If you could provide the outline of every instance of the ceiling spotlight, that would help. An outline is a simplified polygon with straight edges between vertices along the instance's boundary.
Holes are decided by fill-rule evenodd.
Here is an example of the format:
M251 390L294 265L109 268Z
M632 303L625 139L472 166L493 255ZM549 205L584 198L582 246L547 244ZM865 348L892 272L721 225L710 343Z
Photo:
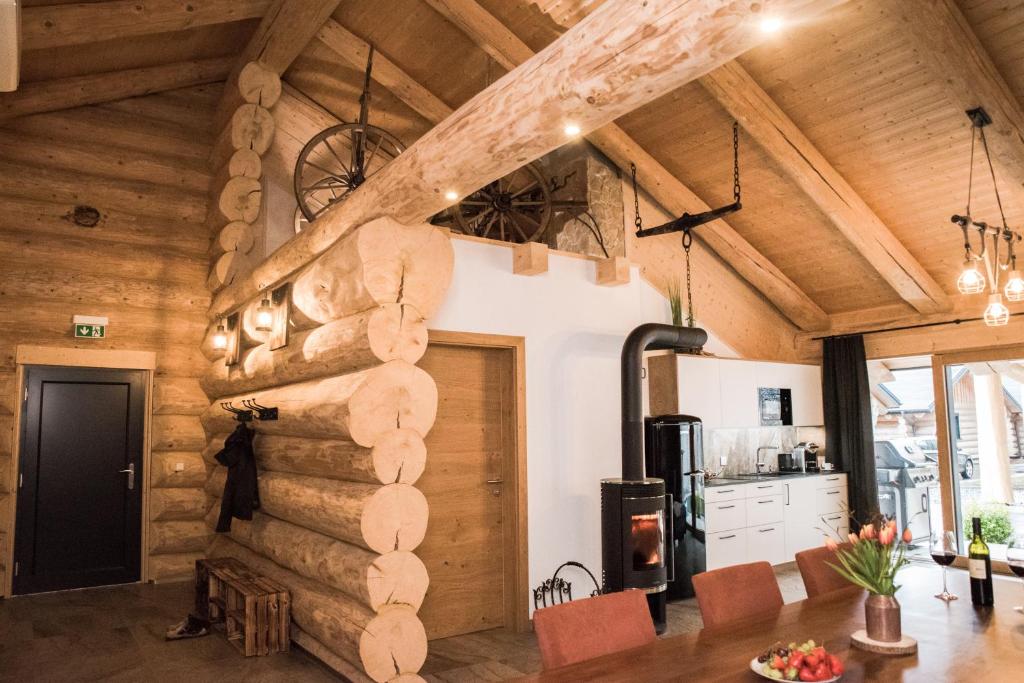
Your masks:
M760 23L760 28L763 33L768 34L773 34L778 32L783 27L784 23L780 17L770 16L762 19Z
M567 136L574 137L580 134L581 130L580 126L574 123L567 123L564 127L564 131Z
M447 201L453 201L457 200L459 196L458 193L453 190L446 191L444 196Z

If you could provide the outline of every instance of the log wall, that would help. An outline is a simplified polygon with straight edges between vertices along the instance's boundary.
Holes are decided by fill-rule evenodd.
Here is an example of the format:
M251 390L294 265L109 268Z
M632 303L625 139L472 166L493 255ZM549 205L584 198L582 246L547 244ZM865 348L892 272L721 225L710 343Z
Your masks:
M204 334L209 296L204 286L210 241L204 225L210 176L206 163L214 137L196 122L210 120L221 89L216 86L205 86L124 101L9 120L0 127L0 318L4 332L0 337L0 551L11 538L12 432L16 402L15 362L17 345L151 351L156 353L151 419L152 457L147 476L152 487L149 503L149 578L162 580L186 576L194 559L204 552L209 540L204 524L206 467L200 453L207 441L198 417L208 404L198 381L206 362L198 348ZM73 314L108 316L110 323L105 340L73 340L71 326ZM82 225L89 210L75 207L91 207L99 213L95 226Z
M241 358L230 366L205 343L211 361L200 383L210 400L200 419L208 441L201 454L210 473L205 490L215 501L207 516L207 530L214 529L228 472L214 458L236 423L219 403L228 400L238 407L247 397L279 409L279 420L253 423L261 505L251 521L233 520L230 533L217 536L209 555L234 557L289 588L292 596L293 633L321 659L350 678L383 681L415 676L426 656L427 636L417 613L429 585L427 570L415 553L425 534L429 512L426 499L415 486L428 456L423 440L435 421L438 397L433 379L416 365L428 347L425 321L442 303L452 274L453 251L446 232L425 224L407 226L383 217L356 228L290 278L290 335L286 346L271 351L266 335L246 323L253 301L242 307ZM196 502L189 496L167 496L160 500L161 514L169 520Z

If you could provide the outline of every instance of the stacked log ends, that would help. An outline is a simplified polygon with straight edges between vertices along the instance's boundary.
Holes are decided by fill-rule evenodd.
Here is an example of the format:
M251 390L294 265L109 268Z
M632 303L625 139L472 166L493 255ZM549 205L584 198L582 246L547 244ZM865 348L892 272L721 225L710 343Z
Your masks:
M372 448L362 447L348 440L318 439L262 434L257 435L255 445L258 467L262 470L300 474L315 477L373 484L415 483L423 472L426 459L426 449L423 438L412 429L398 429L380 438ZM214 438L213 445L218 448L223 439Z
M210 396L221 396L360 370L384 362L399 360L412 364L421 358L427 347L428 337L426 324L413 308L399 304L389 304L334 321L309 330L293 333L286 346L272 351L265 343L246 351L239 363L229 367L222 363L213 363L203 381L203 388ZM259 334L247 307L242 315L242 325L248 339Z
M244 101L268 109L274 105L281 96L282 88L279 75L256 62L249 62L241 70L238 76L238 89Z
M427 224L404 225L386 216L360 226L325 252L297 275L292 288L292 304L304 317L323 323L389 303L403 303L414 307L421 318L427 319L439 309L450 283L454 258L450 238L446 232Z
M229 539L219 537L209 553L214 557L234 557L255 571L285 586L290 592L292 617L298 627L324 644L330 644L330 649L364 671L375 681L388 681L404 673L416 673L424 663L427 651L426 633L413 608L405 605L386 605L376 612L317 582L290 571Z
M219 289L232 283L235 279L242 271L243 267L247 262L244 255L238 251L230 251L219 256L211 269L207 282L208 288L212 291Z
M237 251L246 254L250 252L255 242L255 235L251 225L243 221L232 221L223 227L214 242L214 251L218 253Z
M222 189L218 199L218 208L222 216L229 221L240 221L251 224L258 217L262 202L262 185L259 179L242 176L230 178Z
M258 404L280 407L278 421L261 423L260 431L267 434L295 435L310 438L347 439L366 447L373 447L380 438L399 428L411 429L421 436L425 436L433 425L437 409L437 388L429 373L405 361L393 360L368 370L252 392L244 392L219 398L240 405L243 398L254 398ZM202 422L208 434L230 432L235 426L232 417L215 402L201 415Z

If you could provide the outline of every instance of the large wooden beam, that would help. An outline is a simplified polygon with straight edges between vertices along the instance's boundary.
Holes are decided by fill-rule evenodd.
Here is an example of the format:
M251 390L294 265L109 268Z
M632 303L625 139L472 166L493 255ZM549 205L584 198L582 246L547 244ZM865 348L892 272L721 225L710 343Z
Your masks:
M427 120L436 125L453 113L453 109L420 84L384 55L379 52L374 52L372 79L384 87ZM328 19L315 36L352 66L361 70L365 68L370 45L332 19Z
M268 8L254 34L238 58L225 86L225 94L218 106L215 118L215 130L221 130L235 111L243 102L238 92L237 79L243 67L250 62L256 62L280 77L303 50L336 8L341 0L273 0L273 4Z
M988 142L993 156L1018 189L1024 186L1024 110L984 49L954 0L907 0L892 5L892 13L902 20L906 35L918 46L920 59L945 86L946 95L962 110L983 106L992 117L994 123L986 129Z
M14 117L98 104L170 90L205 84L225 80L233 61L229 58L213 58L177 63L161 66L132 69L23 84L16 92L0 93L0 122Z
M192 0L188 3L177 0L111 0L104 2L82 3L23 7L22 12L22 50L51 48L166 32L179 31L195 27L239 21L262 16L272 0Z
M794 283L724 220L719 220L702 227L697 234L709 247L729 263L737 273L770 301L790 320L803 330L818 330L828 327L828 315ZM658 204L674 215L702 213L711 207L678 179L616 124L609 124L588 134L587 139L607 156L624 172L628 172L631 163L636 164L639 182ZM533 50L475 0L427 0L428 4L462 30L503 67L511 70L534 55ZM571 12L565 16L577 17L580 12Z
M730 62L701 77L700 82L825 214L854 247L895 291L918 312L926 314L949 310L951 305L946 293L859 195L738 62Z
M738 3L725 0L649 0L645 4L626 0L609 0L579 25L456 111L353 193L285 245L247 276L217 294L209 314L216 317L239 306L261 289L280 280L331 245L349 229L377 215L388 214L404 222L421 221L447 207L446 192L467 193L566 143L562 122L571 121L587 133L730 60L764 39L756 23L764 7L761 3ZM794 15L820 12L842 0L778 0L772 9Z

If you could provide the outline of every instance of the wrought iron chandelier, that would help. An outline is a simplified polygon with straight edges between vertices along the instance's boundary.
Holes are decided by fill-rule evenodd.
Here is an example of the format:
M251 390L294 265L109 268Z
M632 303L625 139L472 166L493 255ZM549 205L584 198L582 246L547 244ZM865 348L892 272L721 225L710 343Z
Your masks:
M964 294L977 294L989 290L988 304L982 316L987 326L1000 326L1008 324L1010 311L1003 302L1003 295L1010 302L1024 301L1024 279L1016 264L1015 246L1022 240L1022 235L1008 228L998 188L984 129L992 120L985 110L980 107L966 112L972 124L972 139L966 210L963 215L953 215L951 221L960 226L963 234L965 254L964 267L957 281L957 289ZM980 138L992 180L994 194L1000 215L1000 224L994 225L973 219L971 211L975 147ZM977 249L971 245L971 231L977 231ZM1005 254L1000 254L1002 242L1005 242ZM1000 284L1005 272L1006 278L1001 291ZM987 245L991 238L991 250Z

